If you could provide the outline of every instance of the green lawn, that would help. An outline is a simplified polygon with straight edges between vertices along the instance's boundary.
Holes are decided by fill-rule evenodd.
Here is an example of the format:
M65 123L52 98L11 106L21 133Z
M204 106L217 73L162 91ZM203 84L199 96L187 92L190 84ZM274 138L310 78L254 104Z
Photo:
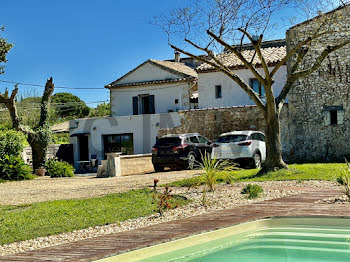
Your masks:
M63 200L44 202L27 205L11 206L0 206L0 245L2 244L35 238L41 236L46 236L91 227L89 226L103 225L120 222L129 219L148 215L155 213L156 205L152 197L152 192L146 188L142 190L133 190L125 193L111 194L106 196L87 199L67 200ZM172 200L182 206L190 201L175 195Z
M340 174L340 170L344 169L347 166L344 164L330 164L297 164L289 165L289 169L278 170L278 171L268 173L262 176L257 176L258 170L256 169L241 170L232 172L233 177L236 182L249 181L260 181L283 180L335 180ZM194 179L192 178L176 181L167 185L177 187L186 187L192 185ZM220 182L223 182L222 178L217 180Z

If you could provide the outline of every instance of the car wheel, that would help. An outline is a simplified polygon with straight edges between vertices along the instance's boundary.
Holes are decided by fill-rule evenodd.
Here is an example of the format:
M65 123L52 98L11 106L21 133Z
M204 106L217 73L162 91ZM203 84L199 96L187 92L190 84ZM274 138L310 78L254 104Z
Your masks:
M154 170L157 172L161 172L164 171L164 166L154 165L152 166L154 166Z
M253 167L256 168L261 168L261 157L259 153L254 153L253 158Z
M187 157L188 168L192 170L193 168L194 170L195 165L196 157L194 153L192 152L190 152Z

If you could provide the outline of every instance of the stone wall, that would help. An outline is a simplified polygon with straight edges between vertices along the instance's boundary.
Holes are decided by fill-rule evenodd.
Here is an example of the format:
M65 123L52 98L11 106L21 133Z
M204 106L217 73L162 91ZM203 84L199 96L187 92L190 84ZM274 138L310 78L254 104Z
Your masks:
M238 106L234 107L222 108L200 109L182 111L178 111L181 118L181 125L171 129L159 129L159 137L168 134L194 133L197 132L203 135L214 142L220 134L236 130L258 130L264 132L265 128L265 121L257 106ZM289 122L290 117L288 108L288 104L285 104L282 111L281 118L281 133L284 152L284 156L287 160L290 154L289 150L291 146L284 143L290 134Z
M345 157L350 157L350 99L349 95L350 81L350 44L329 55L323 62L320 68L309 76L301 79L294 86L289 95L290 131L292 135L288 137L287 143L289 152L298 160L311 161L343 161ZM349 30L350 18L349 14L350 8L347 7L328 14L325 18L322 17L310 21L290 29L287 33L287 45L288 51L298 43L315 32L323 32L318 29L326 17L332 21L331 29L339 31L337 33L323 36L308 47L309 50L300 69L306 69L313 65L318 57L327 46L334 46L349 38ZM336 123L330 121L330 110L337 109ZM293 58L287 63L289 73L294 62Z
M56 157L60 160L66 161L67 162L71 164L73 164L73 145L71 144L53 144L48 146L46 158L51 158ZM30 146L28 146L24 148L22 156L22 157L26 164L32 165L32 150Z

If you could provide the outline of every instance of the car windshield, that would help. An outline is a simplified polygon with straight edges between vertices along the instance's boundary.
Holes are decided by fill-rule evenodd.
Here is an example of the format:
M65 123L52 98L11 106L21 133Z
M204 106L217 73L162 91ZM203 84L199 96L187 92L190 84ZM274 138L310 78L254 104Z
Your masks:
M247 136L245 135L225 135L227 136L222 136L218 138L217 142L220 143L226 143L235 142L239 142L247 140Z
M177 146L181 144L181 139L178 137L169 137L167 138L161 138L158 140L157 141L155 145L157 147L166 147Z

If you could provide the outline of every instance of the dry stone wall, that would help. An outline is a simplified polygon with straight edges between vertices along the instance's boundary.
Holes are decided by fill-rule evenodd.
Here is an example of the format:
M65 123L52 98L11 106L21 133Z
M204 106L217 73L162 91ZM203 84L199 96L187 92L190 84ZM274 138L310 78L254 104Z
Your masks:
M264 132L265 128L265 121L257 106L237 106L235 107L203 109L199 109L183 111L179 111L181 119L181 125L177 127L169 129L159 129L159 136L170 134L193 133L198 132L214 142L220 134L236 130L258 130ZM283 108L281 116L281 125L282 143L286 140L289 135L289 116L288 103ZM283 156L288 160L288 153Z

